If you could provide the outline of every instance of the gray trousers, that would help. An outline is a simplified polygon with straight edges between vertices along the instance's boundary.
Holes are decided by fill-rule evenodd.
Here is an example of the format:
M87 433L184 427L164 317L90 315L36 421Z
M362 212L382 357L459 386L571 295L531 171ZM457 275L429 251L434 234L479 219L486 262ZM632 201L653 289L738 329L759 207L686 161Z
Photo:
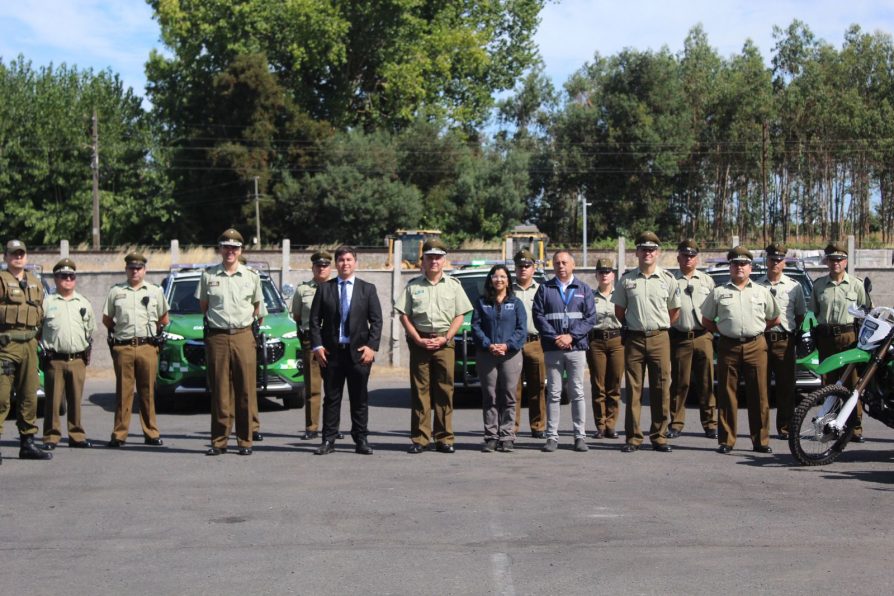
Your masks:
M544 358L547 371L547 426L546 437L558 440L558 431L560 416L561 397L563 386L563 372L567 375L566 388L571 404L572 419L575 438L586 438L585 422L586 418L586 407L584 391L584 372L586 368L586 352L581 350L572 351L550 350L544 352Z
M522 351L506 357L495 357L485 350L479 350L476 355L476 366L481 384L484 431L484 440L515 440L516 393L523 363Z

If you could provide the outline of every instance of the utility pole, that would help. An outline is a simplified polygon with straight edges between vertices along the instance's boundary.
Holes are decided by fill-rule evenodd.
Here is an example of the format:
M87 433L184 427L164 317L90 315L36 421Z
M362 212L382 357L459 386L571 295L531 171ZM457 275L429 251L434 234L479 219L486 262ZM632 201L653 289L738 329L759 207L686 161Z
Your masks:
M256 219L256 248L260 249L261 243L261 235L260 228L261 230L260 219L259 204L258 183L259 177L255 175L254 180L255 211Z
M586 201L583 193L579 191L578 196L578 200L582 203L583 225L582 235L583 237L583 260L582 267L586 268L587 266L588 249L587 219L587 207L591 204Z
M92 119L92 145L93 155L91 167L93 171L93 183L92 196L93 200L92 219L92 246L93 250L100 250L100 219L99 196L99 158L98 135L98 120L95 108L94 107Z

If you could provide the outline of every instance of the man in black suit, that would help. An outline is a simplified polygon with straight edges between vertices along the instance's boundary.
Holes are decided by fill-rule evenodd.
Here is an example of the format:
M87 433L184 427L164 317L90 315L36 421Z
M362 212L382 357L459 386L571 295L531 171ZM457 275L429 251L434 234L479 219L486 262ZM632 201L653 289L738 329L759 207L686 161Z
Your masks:
M379 346L383 322L381 309L375 286L354 276L357 261L356 250L349 246L341 246L334 252L338 277L319 285L311 307L310 330L314 357L319 363L322 371L324 394L323 417L323 443L314 453L322 456L333 451L338 431L343 388L347 380L352 426L351 432L357 453L367 455L374 453L367 442L368 402L367 385L372 363Z

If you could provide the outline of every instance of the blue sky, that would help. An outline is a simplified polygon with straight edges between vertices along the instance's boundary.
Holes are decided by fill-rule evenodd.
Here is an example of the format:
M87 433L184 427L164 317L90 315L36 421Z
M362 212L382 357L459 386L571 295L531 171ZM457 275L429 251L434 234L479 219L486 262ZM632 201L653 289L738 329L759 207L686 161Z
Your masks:
M894 32L894 2L858 0L722 0L567 0L547 4L537 39L549 75L558 87L596 53L611 55L626 47L657 50L665 45L675 52L681 50L687 31L698 22L702 23L712 44L725 56L738 52L748 37L755 42L767 60L771 54L773 25L787 26L795 17L805 21L819 38L840 47L845 28L856 22L866 31ZM95 70L110 68L140 95L145 95L143 66L152 48L160 49L159 30L144 0L0 0L0 57L7 63L21 53L36 66L65 63Z

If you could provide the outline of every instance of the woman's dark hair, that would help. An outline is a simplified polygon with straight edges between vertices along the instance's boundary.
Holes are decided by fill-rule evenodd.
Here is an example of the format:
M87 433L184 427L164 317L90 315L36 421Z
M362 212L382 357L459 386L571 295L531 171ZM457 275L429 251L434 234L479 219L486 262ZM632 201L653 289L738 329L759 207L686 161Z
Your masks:
M512 276L506 265L498 264L492 267L485 280L484 289L484 301L490 304L495 304L496 300L496 291L491 281L491 277L496 271L500 270L504 271L508 278L506 299L511 298L514 294L512 288Z

